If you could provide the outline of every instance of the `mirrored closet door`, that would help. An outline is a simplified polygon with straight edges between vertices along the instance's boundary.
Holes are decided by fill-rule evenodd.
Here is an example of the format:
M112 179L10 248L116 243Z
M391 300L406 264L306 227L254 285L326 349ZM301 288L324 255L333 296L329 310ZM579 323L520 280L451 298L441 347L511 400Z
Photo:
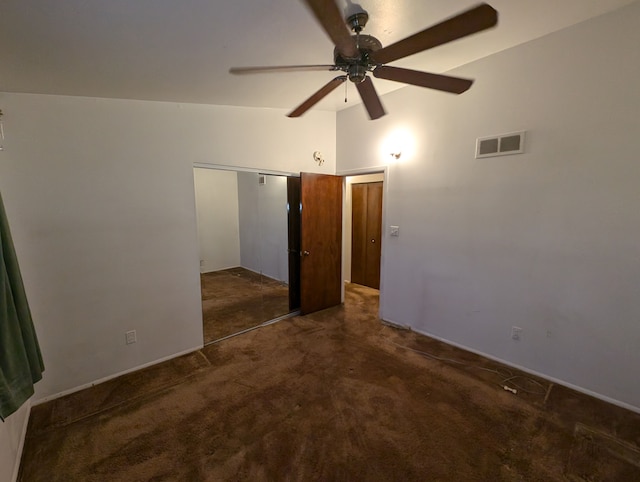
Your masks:
M296 310L296 270L290 271L289 259L290 253L290 234L291 212L288 208L288 183L291 197L291 180L286 176L240 171L194 168L200 261L204 340L206 344L260 325ZM297 228L294 221L293 236Z

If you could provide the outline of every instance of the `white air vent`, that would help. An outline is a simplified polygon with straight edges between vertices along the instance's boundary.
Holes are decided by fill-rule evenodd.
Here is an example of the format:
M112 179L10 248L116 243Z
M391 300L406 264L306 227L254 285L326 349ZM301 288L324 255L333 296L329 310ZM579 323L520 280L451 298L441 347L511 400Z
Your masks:
M476 146L476 158L481 158L524 153L525 130L501 135L479 138L477 139Z

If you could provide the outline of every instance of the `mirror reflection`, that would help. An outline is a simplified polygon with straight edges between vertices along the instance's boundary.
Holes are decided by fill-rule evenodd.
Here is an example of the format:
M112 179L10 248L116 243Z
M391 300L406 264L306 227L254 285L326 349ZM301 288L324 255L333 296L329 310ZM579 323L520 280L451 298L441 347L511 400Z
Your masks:
M200 261L204 340L206 344L259 325L290 312L289 287L287 198L287 177L247 172L200 168L194 168Z

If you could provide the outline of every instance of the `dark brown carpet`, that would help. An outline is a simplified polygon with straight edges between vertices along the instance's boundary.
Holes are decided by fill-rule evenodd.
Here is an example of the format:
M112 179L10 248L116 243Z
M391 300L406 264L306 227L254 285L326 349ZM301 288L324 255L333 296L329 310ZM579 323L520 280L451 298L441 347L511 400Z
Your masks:
M352 481L640 481L636 447L640 442L640 416L543 381L526 378L516 371L416 334L383 325L377 319L376 291L350 284L345 305L303 317L292 318L210 346L198 352L105 383L79 393L33 408L24 452L21 481ZM522 387L517 396L502 389L503 379L512 377L508 384ZM435 360L419 352L455 359L458 363Z
M240 267L218 271L201 274L201 286L203 313L204 337L205 344L259 325L264 322L289 313L289 292L286 284Z

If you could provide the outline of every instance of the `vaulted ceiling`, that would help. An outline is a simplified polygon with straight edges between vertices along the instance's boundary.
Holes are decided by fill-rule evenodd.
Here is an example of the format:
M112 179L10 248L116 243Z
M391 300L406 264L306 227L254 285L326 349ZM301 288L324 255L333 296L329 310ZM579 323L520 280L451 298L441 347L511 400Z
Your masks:
M0 0L0 91L37 93L292 109L336 75L332 72L274 73L239 77L228 74L229 67L261 65L329 64L333 62L333 46L302 0L180 0ZM398 61L392 65L439 73L629 4L632 0L496 0L488 2L500 13L498 27ZM477 4L472 0L361 0L360 6L369 12L370 19L364 33L376 36L385 46ZM338 89L318 104L316 109L335 110L361 102L355 90L348 84L349 103L344 103L345 89ZM404 85L375 78L376 88L381 95ZM346 12L359 4L349 0L337 0L340 9Z

